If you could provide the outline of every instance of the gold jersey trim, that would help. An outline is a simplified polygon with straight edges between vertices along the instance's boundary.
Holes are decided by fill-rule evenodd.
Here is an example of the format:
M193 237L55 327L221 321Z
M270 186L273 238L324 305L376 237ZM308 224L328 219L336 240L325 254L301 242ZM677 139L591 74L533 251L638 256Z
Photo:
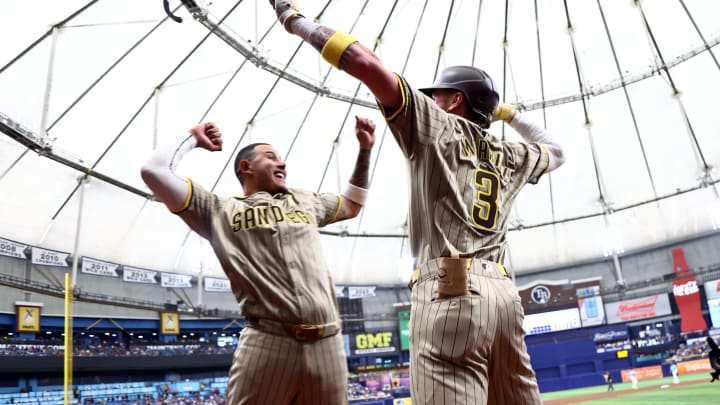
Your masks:
M387 113L382 103L377 102L383 116L387 122L391 122L404 110L407 103L405 88L402 81L399 76L395 74L396 79L400 87L402 102L398 109L393 112L388 118Z
M193 191L192 181L189 178L185 177L185 180L188 186L188 190L186 198L184 203L182 207L178 209L170 211L176 214L177 214L181 213L186 210L189 206L192 197Z
M335 212L332 217L328 223L329 224L330 224L336 221L339 213L341 209L342 203L342 199L340 195L337 196L338 200L338 204Z

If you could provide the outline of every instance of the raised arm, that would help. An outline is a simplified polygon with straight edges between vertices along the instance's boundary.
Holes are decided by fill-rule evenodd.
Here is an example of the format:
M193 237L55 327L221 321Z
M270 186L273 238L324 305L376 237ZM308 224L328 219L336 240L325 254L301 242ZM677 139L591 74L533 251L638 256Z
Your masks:
M525 141L532 144L534 143L541 144L547 149L550 155L550 161L546 172L553 171L562 165L565 161L565 157L564 152L561 146L553 136L545 129L536 124L508 104L501 104L496 108L492 118L493 121L500 119L506 122L522 136Z
M367 196L369 184L369 171L371 151L375 141L375 125L371 120L364 118L356 117L356 125L355 130L359 145L359 151L354 170L348 183L345 189L341 195L341 207L336 217L336 221L352 218L357 216L365 203Z
M348 34L334 30L306 19L299 11L292 0L269 0L275 9L279 21L287 31L300 37L306 42L310 44L331 64L358 79L367 86L386 111L396 111L402 104L402 95L400 85L395 74L385 67L374 52L362 45L354 38Z
M222 149L222 142L221 133L214 123L203 123L193 127L188 134L178 141L158 148L154 151L142 167L141 174L143 180L154 194L161 201L173 212L177 212L186 207L189 194L188 182L175 173L177 166L182 158L195 147L200 147L212 151L218 151Z

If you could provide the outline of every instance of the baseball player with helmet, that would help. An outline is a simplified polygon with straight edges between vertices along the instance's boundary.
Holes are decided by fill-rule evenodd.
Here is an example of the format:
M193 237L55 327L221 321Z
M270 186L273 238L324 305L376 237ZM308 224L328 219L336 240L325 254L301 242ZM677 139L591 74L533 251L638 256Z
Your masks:
M472 66L455 66L445 69L432 87L420 90L414 88L402 77L388 70L374 53L351 36L305 19L291 0L271 0L279 21L287 31L300 37L318 50L326 61L363 82L372 92L396 140L407 159L410 177L409 241L418 265L412 283L410 378L413 404L541 404L537 382L527 353L522 326L524 315L519 295L502 264L506 247L507 220L514 199L525 183L536 183L542 175L559 167L564 161L563 150L551 135L508 105L500 105L496 85L487 73ZM521 134L525 142L502 141L486 131L491 121L502 119Z
M366 200L371 150L375 141L374 122L357 117L355 130L360 148L354 171L342 195L314 193L286 187L286 165L275 147L262 143L250 144L238 152L235 162L235 171L245 193L243 197L221 198L188 179L179 178L174 171L182 157L196 147L218 152L222 147L222 135L214 123L204 123L192 127L189 134L177 142L155 150L142 169L142 178L159 200L180 217L196 232L209 241L222 266L248 325L241 333L230 371L227 390L228 404L324 404L328 405L347 404L347 366L334 287L322 250L318 227L357 216Z

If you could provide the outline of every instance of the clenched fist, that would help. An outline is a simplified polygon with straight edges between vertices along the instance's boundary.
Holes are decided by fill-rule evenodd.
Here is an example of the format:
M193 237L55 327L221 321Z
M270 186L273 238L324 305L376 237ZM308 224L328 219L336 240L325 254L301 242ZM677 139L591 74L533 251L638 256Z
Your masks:
M202 123L195 126L190 129L190 133L196 138L197 146L211 151L221 151L223 142L221 133L218 127L212 121L207 123Z

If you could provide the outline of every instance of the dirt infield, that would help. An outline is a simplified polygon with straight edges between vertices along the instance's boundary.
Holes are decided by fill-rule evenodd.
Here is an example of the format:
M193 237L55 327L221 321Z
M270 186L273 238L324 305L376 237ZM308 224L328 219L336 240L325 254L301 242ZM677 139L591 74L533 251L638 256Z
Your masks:
M651 386L640 387L637 389L626 389L617 391L586 394L570 397L543 401L543 405L564 405L575 404L588 401L631 394L639 392L662 389L660 385L649 385ZM709 379L707 379L683 382L677 385L671 384L675 386L692 385L702 383L707 383Z

